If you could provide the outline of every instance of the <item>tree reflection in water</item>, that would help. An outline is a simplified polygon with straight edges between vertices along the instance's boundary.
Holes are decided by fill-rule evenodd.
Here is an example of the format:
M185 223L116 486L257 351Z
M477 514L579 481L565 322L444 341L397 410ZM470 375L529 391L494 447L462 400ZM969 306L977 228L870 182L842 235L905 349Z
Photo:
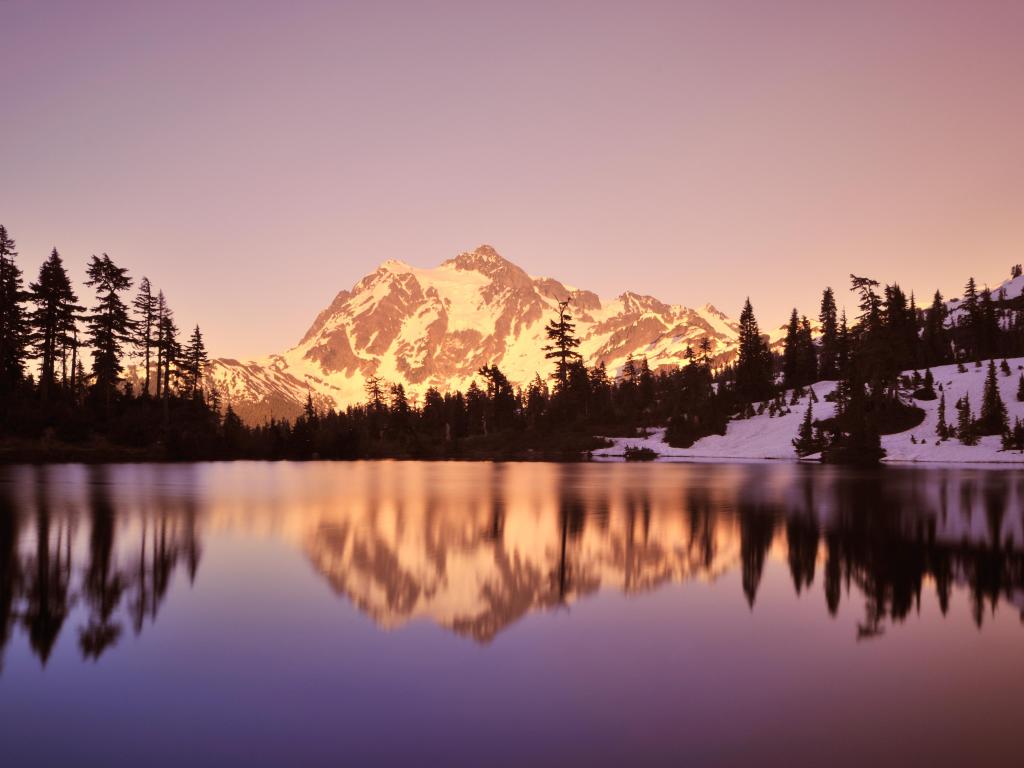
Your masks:
M787 563L796 595L810 591L819 577L828 613L836 616L844 594L855 588L863 599L865 615L856 632L861 639L882 634L886 621L901 621L919 607L924 584L932 584L944 614L954 586L969 590L975 623L982 625L986 603L994 609L1000 599L1024 605L1024 542L1019 509L1020 473L888 469L866 472L772 465L722 466L562 466L549 470L555 477L526 492L522 481L534 465L487 470L516 476L465 490L419 504L400 488L370 504L351 497L323 515L303 542L311 561L337 591L385 628L423 617L484 643L528 612L566 605L605 586L631 594L665 583L713 579L738 567L743 595L753 611L766 564L772 556ZM477 511L489 505L490 516Z
M179 571L194 582L200 561L199 522L225 528L266 526L301 549L332 588L385 628L423 617L484 644L529 612L565 607L605 587L635 595L668 583L711 581L738 569L742 599L755 611L763 574L771 561L787 566L796 596L823 595L823 608L833 616L851 595L864 604L856 637L875 637L920 609L923 591L933 590L942 613L948 613L953 592L966 591L977 626L1003 602L1024 606L1024 476L1017 472L889 469L867 472L786 465L609 465L359 463L291 465L224 465L203 469L204 482L142 483L123 468L93 467L69 478L61 468L22 468L0 476L0 653L20 629L44 665L66 625L73 625L82 659L98 659L130 631L139 634L157 615ZM256 476L273 480L249 495L240 491ZM155 478L186 469L149 468Z
M192 579L198 567L200 553L194 510L169 509L153 498L153 513L133 517L132 510L118 508L110 494L111 484L105 467L89 467L85 505L88 521L88 536L84 553L73 548L79 509L77 505L54 506L50 468L33 468L34 488L29 500L15 498L13 484L0 482L0 667L2 671L3 651L17 624L24 629L33 652L45 666L72 610L81 600L84 610L84 624L77 629L78 645L83 659L97 659L121 638L124 620L130 620L135 634L140 634L147 618L154 622L178 564L184 563ZM139 542L132 553L127 547L130 537ZM125 549L118 550L117 537L125 538Z

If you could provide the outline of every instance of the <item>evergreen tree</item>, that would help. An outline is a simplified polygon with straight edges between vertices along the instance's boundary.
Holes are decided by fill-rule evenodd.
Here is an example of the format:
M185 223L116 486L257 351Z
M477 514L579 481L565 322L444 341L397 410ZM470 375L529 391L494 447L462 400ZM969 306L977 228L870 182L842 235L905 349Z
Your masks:
M374 375L369 375L365 381L364 388L367 398L367 402L370 408L375 411L380 411L384 410L384 381L381 377Z
M959 325L965 329L964 336L964 345L967 356L971 359L979 359L978 354L979 343L978 336L980 321L979 300L975 281L972 276L966 284L963 298L960 305L961 313L959 319Z
M164 318L172 314L162 290L160 290L155 301L155 312L154 319L156 336L154 343L154 347L157 353L156 359L155 382L155 397L161 397L163 381L163 373L165 341L163 335L166 325Z
M209 359L200 328L197 324L181 352L183 380L186 392L189 396L194 397L202 394L203 383L206 369L209 364Z
M866 333L878 330L882 327L882 301L875 289L880 284L876 280L851 274L851 290L859 293L859 308L861 313L857 320L857 325L862 333Z
M841 316L840 327L837 339L837 373L840 380L846 377L849 364L850 350L850 336L845 309L844 309Z
M945 393L941 392L938 413L938 421L936 429L936 433L941 440L947 440L950 436L950 430L946 420L946 408Z
M485 398L488 406L487 423L490 430L501 430L510 426L513 418L516 404L514 390L508 379L496 365L482 367L478 372L486 382L486 391Z
M963 298L960 307L964 312L967 319L971 319L977 316L978 308L978 294L975 279L971 276L965 286Z
M404 387L400 382L392 385L390 389L390 419L391 429L399 435L403 435L410 429L410 417L411 411Z
M934 295L932 304L926 313L921 342L923 349L924 360L927 365L939 365L950 362L951 358L949 334L945 326L947 315L946 305L940 292L936 291Z
M1017 393L1016 394L1016 400L1019 402L1024 402L1024 373L1021 373L1019 377Z
M884 335L886 366L889 376L895 376L901 370L917 363L919 358L918 351L919 342L916 306L911 296L910 302L898 284L885 286L885 298L883 308L885 331Z
M977 435L991 435L1002 434L1006 431L1008 422L1007 409L1000 395L996 367L994 361L990 360L984 389L980 418L977 423Z
M87 285L96 290L97 302L87 320L90 344L93 349L92 367L96 390L108 406L123 369L121 364L123 344L132 342L133 325L128 313L128 308L119 295L132 285L126 269L116 266L105 253L101 258L93 255L87 269Z
M799 457L808 456L821 450L821 446L818 441L813 424L813 405L810 401L809 403L796 438L792 442Z
M631 386L636 384L638 377L638 369L635 360L630 353L623 366L622 373L623 381ZM692 350L689 350L691 360L693 356Z
M655 397L655 381L653 373L650 368L646 355L641 360L638 376L638 403L642 411L649 408L653 405Z
M550 343L543 347L546 359L552 359L556 361L556 368L554 377L557 381L559 390L564 388L567 382L570 363L581 359L581 355L576 351L580 343L579 339L574 335L575 325L572 321L572 315L567 311L570 300L558 301L558 319L549 321L545 328L546 336Z
M612 407L612 393L613 385L608 375L605 363L601 361L598 365L594 366L589 373L589 386L593 408L592 414L599 419L608 417Z
M170 397L170 389L172 373L178 366L181 349L178 340L178 329L173 317L173 313L164 302L163 312L159 318L158 335L158 357L162 362L162 381L160 388L164 402Z
M701 339L699 346L701 353L701 361L704 366L710 368L711 364L710 351L711 353L711 341L709 337L706 336Z
M20 268L14 260L17 255L15 242L8 234L4 226L0 224L0 393L8 393L23 378L29 333L25 301L28 295L24 292L22 273Z
M771 357L766 342L761 336L749 297L745 303L739 319L738 359L736 365L736 383L737 393L742 401L749 402L764 401L770 397L773 389Z
M151 352L155 346L154 333L157 320L158 307L157 298L152 293L151 284L147 277L143 277L140 283L138 293L132 304L136 316L135 321L136 334L135 343L136 350L143 359L144 373L143 391L147 395L151 394Z
M965 393L964 397L958 402L957 436L964 445L972 446L977 444L977 436L970 404L969 393Z
M990 290L986 288L980 292L977 312L978 316L975 325L974 338L977 346L976 355L979 360L995 356L998 352L1000 333L999 318L997 309Z
M34 308L30 314L32 349L40 361L40 394L43 400L47 400L55 384L58 358L66 365L66 351L70 348L77 351L77 317L82 308L76 304L78 300L59 254L54 247L50 256L41 266L37 282L30 283L31 298Z
M798 311L793 307L790 318L784 342L783 363L783 388L796 388L801 384L800 367L800 342L799 333L800 329Z
M819 377L825 380L833 380L839 377L839 330L837 316L837 309L833 290L829 287L823 291L819 315L819 321L822 328L819 361Z
M818 379L818 354L813 339L811 326L806 316L802 316L798 337L798 355L799 385L804 386L812 383Z

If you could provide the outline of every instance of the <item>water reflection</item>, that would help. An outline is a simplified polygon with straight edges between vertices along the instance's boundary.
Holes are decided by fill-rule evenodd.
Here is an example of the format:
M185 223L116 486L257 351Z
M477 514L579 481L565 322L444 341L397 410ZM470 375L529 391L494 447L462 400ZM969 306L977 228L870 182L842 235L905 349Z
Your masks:
M624 468L605 478L591 467L559 467L546 479L530 467L506 469L510 476L450 508L453 500L430 491L421 504L398 489L365 505L352 501L313 529L305 545L312 562L334 587L382 625L394 626L421 615L484 643L527 612L568 603L608 585L631 594L669 581L708 580L739 567L744 598L753 610L767 558L774 556L787 561L796 594L811 590L821 560L823 605L834 616L844 593L855 587L864 599L866 615L858 631L861 638L881 634L886 620L902 620L920 605L921 589L931 584L945 613L955 584L970 590L974 622L983 625L986 602L994 611L1000 599L1024 605L1024 556L1021 548L1020 475L1001 473L887 470L877 474L852 474L819 468L747 467ZM490 513L472 510L490 505Z
M156 467L28 467L0 469L0 654L19 629L44 665L62 632L74 632L82 659L97 659L116 646L127 630L139 635L176 584L193 585L200 565L200 531L268 534L302 552L332 589L385 629L423 618L484 644L529 612L564 608L603 588L634 595L670 582L713 581L738 569L740 588L721 594L723 600L743 600L755 611L765 566L774 559L788 566L795 595L821 600L821 609L835 616L842 602L855 597L865 610L855 637L874 638L919 610L923 591L933 590L944 615L956 589L969 593L973 621L980 627L1003 604L1016 612L1024 603L1023 474L1009 471L888 469L867 473L819 467L747 465L659 465L428 464L387 462L350 464L239 464ZM259 568L255 559L234 564L240 568Z
M65 468L38 467L14 472L0 483L0 671L3 663L3 650L18 626L24 631L33 652L45 666L73 608L81 604L82 624L75 629L82 659L96 659L119 642L126 621L138 636L148 620L154 622L178 564L185 564L190 580L195 578L200 555L195 508L177 509L157 495L145 515L115 497L116 470L93 466L69 483ZM84 547L78 541L83 516L89 534Z

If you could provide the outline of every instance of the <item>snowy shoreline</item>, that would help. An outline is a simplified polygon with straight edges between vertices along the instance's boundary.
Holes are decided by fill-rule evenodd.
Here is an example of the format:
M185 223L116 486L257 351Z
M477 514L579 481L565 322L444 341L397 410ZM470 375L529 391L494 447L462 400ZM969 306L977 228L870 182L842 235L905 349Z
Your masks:
M656 461L726 461L804 462L809 460L798 457L792 443L811 399L809 392L789 407L789 413L773 416L766 412L750 418L730 421L725 434L703 437L688 448L674 448L664 441L665 427L652 429L647 436L608 438L614 445L593 451L594 459L622 460L626 447L646 448L658 454ZM911 400L908 393L903 398L925 412L924 421L907 431L882 437L882 446L886 452L883 464L907 466L982 465L1005 468L1024 467L1024 453L1003 451L1000 436L983 436L975 446L964 445L954 438L940 441L936 433L940 400ZM936 391L941 387L945 395L947 423L955 419L955 402L966 394L976 409L980 406L987 368L987 361L979 368L970 362L961 374L955 364L932 368ZM1024 419L1024 403L1016 400L1018 379L1024 369L1024 358L1007 359L1012 375L998 374L999 389L1011 423L1018 417ZM812 385L817 401L813 405L814 419L824 419L835 415L835 406L824 398L835 389L836 381L822 381Z

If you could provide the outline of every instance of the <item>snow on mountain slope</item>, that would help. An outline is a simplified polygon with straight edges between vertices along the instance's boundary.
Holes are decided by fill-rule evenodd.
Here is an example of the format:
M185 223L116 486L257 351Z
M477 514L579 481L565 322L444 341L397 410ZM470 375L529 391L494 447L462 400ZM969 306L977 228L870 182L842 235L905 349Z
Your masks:
M994 299L1003 298L1007 300L1017 299L1024 295L1024 275L1013 277L1004 281L995 288L990 288L991 294ZM961 298L950 298L945 302L948 312L949 323L957 323L963 320L964 312ZM977 287L978 294L988 286L980 283Z
M792 444L808 405L809 395L805 395L786 415L772 417L765 413L748 419L731 421L724 436L713 435L703 438L687 449L670 447L664 440L664 429L653 430L649 437L614 438L612 447L595 451L595 456L612 457L621 456L626 446L648 447L666 458L762 460L767 459L795 460L797 456ZM926 416L921 424L905 432L882 437L882 446L886 451L885 462L1024 463L1024 453L1002 451L1000 436L984 436L976 446L966 446L955 439L939 442L936 433L940 400L931 401L912 400L913 404L925 411ZM965 373L958 373L956 364L932 368L936 390L941 385L945 394L947 423L956 424L956 401L968 393L975 417L979 414L987 371L987 362L980 368L968 365ZM1024 357L1008 360L1011 376L998 375L1000 394L1007 407L1010 423L1017 417L1024 419L1024 404L1016 400L1019 375L1024 368ZM814 419L823 419L834 415L835 406L823 398L835 388L835 382L817 382L812 388L820 401L813 406Z
M298 414L308 393L325 406L340 407L364 401L365 378L378 375L390 383L402 383L411 399L420 398L431 385L442 391L468 388L482 365L498 365L514 384L525 385L536 375L546 376L552 368L542 349L545 344L544 326L556 313L558 301L569 298L586 364L606 363L611 376L619 372L629 356L646 356L652 368L681 364L686 348L708 337L714 361L722 363L735 357L738 324L709 304L699 309L666 304L652 297L628 292L608 301L587 290L571 289L552 277L532 277L485 244L432 268L415 267L390 258L348 290L342 290L318 316L297 345L285 353L247 362L224 358L213 361L209 376L240 415L250 421Z

